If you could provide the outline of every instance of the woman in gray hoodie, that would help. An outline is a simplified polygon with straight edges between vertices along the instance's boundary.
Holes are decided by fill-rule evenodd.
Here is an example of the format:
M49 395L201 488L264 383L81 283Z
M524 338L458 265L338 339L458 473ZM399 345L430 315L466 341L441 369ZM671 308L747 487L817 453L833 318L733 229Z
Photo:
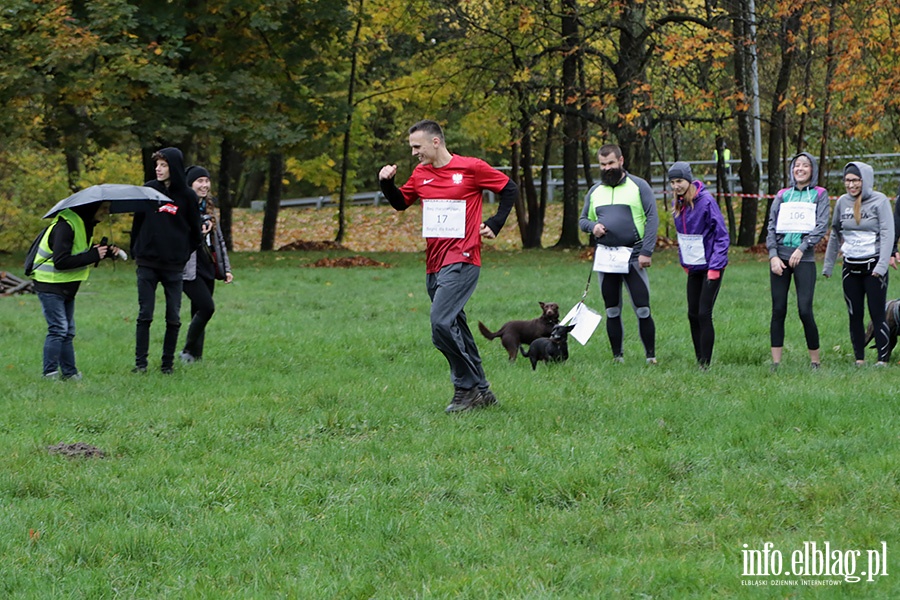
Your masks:
M844 169L844 182L847 192L837 200L832 218L832 230L824 260L823 275L830 278L839 248L843 255L842 277L844 298L848 308L850 337L857 365L864 365L865 335L864 310L866 303L874 327L876 348L878 352L878 366L885 366L890 359L889 339L885 321L885 305L888 283L888 268L894 242L894 224L890 201L883 193L874 191L874 172L870 165L860 162L849 162Z
M772 369L777 369L782 359L785 333L785 321L788 309L788 297L792 279L795 285L798 311L803 327L812 369L820 366L820 344L818 328L814 317L813 306L816 278L815 247L829 229L830 203L827 191L815 183L818 179L818 167L815 158L809 153L801 152L792 159L790 167L790 186L778 192L771 206L767 232L767 247L770 259L770 282L772 302L772 314L770 326Z

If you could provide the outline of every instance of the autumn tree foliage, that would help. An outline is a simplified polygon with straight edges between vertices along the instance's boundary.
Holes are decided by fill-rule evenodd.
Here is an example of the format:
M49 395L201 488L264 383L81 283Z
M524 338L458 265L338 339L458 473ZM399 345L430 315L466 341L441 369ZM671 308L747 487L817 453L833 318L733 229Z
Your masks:
M262 3L245 0L110 0L106 2L5 0L0 19L0 228L22 228L21 217L98 178L142 179L120 165L140 162L161 145L176 144L214 173L227 237L233 208L263 197L274 212L281 194L341 196L376 188L379 165L398 162L403 175L413 169L404 132L413 121L432 117L446 126L451 151L480 156L508 168L522 189L515 216L523 247L540 247L552 194L549 165L563 165L559 246L579 245L577 218L599 144L614 141L622 146L630 172L651 177L651 161L710 160L716 145L727 141L739 166L740 210L736 215L729 195L721 196L737 243L748 246L759 238L761 174L767 176L769 193L784 184L786 159L801 149L819 154L824 178L831 155L895 151L900 145L900 4L887 0L756 0L754 13L748 0L453 0L278 0ZM23 173L23 165L52 164L52 183L38 184ZM758 123L763 132L764 165L754 159L753 130ZM265 237L273 233L277 214L269 214ZM345 213L339 211L336 235L345 229ZM756 99L763 108L757 120L751 109ZM720 171L718 191L727 191ZM261 246L273 244L261 234Z

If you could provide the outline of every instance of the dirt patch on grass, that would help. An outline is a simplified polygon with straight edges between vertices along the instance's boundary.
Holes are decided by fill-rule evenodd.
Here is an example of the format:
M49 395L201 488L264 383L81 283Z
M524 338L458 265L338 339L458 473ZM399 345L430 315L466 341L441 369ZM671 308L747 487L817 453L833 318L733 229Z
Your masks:
M330 258L323 258L307 266L311 267L326 268L335 268L372 267L391 268L390 264L377 261L367 257L361 256L350 256L352 257Z
M89 444L78 442L69 444L61 443L51 446L47 448L50 454L59 454L71 458L104 458L107 454L102 450Z
M278 248L278 251L311 251L334 250L345 250L346 248L339 243L332 241L315 241L297 240Z

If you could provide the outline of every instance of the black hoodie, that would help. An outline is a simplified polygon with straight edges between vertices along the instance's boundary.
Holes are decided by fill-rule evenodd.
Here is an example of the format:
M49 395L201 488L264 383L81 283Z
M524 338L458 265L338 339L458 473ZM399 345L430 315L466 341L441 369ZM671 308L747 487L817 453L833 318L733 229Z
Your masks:
M143 184L167 195L171 199L168 203L160 201L149 209L135 212L131 234L131 251L138 266L181 271L192 253L200 246L202 238L198 200L194 191L186 184L183 155L178 148L164 148L158 152L167 160L169 168L168 187L163 181L153 180Z

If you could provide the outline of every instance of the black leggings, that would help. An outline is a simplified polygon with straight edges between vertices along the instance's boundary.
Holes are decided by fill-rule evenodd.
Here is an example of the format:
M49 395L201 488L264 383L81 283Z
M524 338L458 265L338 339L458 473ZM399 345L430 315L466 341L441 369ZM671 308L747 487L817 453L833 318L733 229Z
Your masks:
M887 327L885 320L885 307L888 283L887 273L880 278L873 275L857 275L849 273L845 262L842 272L844 298L848 308L850 337L856 361L864 360L865 340L864 310L867 303L870 317L874 327L875 341L879 361L886 362L890 359L889 339Z
M712 314L721 283L721 277L712 281L707 278L707 271L693 271L688 274L686 290L687 290L688 317L695 354L700 365L708 366L711 360L715 337Z
M650 300L649 279L645 269L639 268L637 260L632 260L629 265L629 273L623 274L599 273L600 287L606 311L606 327L613 355L617 357L623 355L623 342L624 334L621 317L622 301L622 284L627 287L638 321L639 333L647 358L655 357L655 325L650 310Z
M819 335L813 312L813 301L816 279L816 262L799 262L796 269L786 265L781 276L770 273L772 308L770 331L771 346L777 348L783 347L784 343L785 331L784 325L787 312L788 295L792 276L795 283L799 316L803 326L808 350L818 350L820 345Z
M183 351L190 354L196 359L202 358L205 339L205 328L215 311L213 296L215 281L198 276L195 279L184 281L183 286L184 292L191 301L191 318Z

